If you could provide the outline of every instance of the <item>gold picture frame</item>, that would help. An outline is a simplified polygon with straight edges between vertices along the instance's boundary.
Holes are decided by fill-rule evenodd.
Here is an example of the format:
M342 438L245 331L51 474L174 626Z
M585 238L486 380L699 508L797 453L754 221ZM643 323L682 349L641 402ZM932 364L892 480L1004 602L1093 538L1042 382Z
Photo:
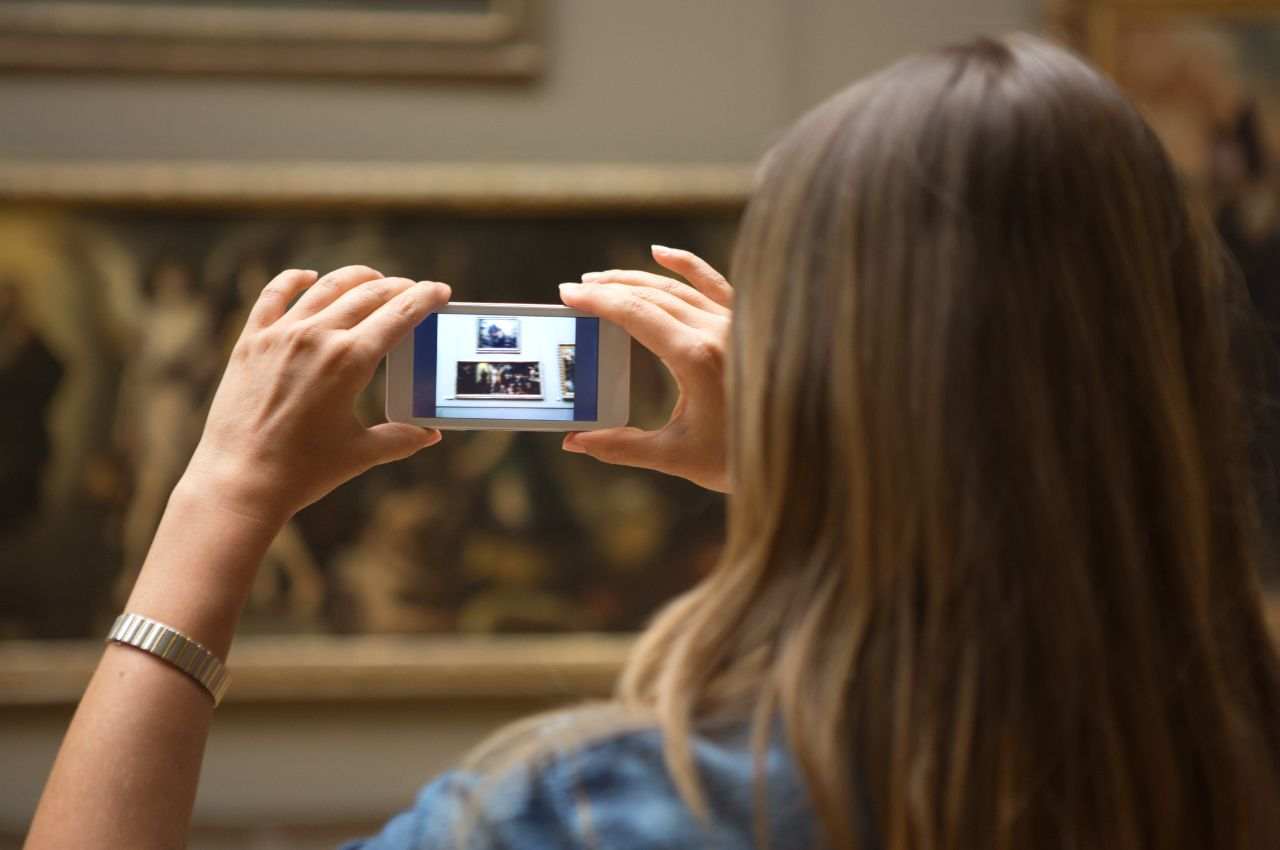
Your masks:
M411 210L431 209L466 214L639 213L740 211L750 194L754 170L750 164L566 164L371 162L71 161L48 162L0 158L0 202L64 206L193 209L253 208L258 209L326 209L341 205L360 209Z
M162 241L146 222L173 222L169 236L204 244L204 229L227 237L203 261L226 267L214 277L232 287L254 264L226 266L226 257L259 250L236 242L237 235L260 233L269 252L280 241L322 252L353 249L381 264L384 248L430 251L446 263L489 262L488 242L473 243L497 220L521 231L542 227L564 231L546 218L579 217L600 232L585 243L575 229L564 244L603 251L593 268L643 263L651 236L696 249L718 264L727 256L731 228L749 194L752 168L746 165L587 165L339 163L105 162L37 163L0 159L0 221L40 236L31 249L42 257L94 256L118 293L122 277L146 270L126 249L154 251ZM249 613L229 662L234 682L228 700L243 703L517 698L551 700L606 696L626 656L635 628L607 625L609 600L592 596L600 614L573 609L582 622L561 633L499 631L489 623L507 614L508 599L496 596L487 607L473 606L458 626L386 620L378 629L350 622L324 629L281 623L269 609ZM102 650L95 626L38 638L32 629L12 628L0 643L0 706L72 704L78 699ZM617 514L629 535L599 532L603 557L622 559L622 581L653 585L653 575L623 549L640 534L662 534L692 576L712 561L690 529L716 528L718 513L712 501L664 479L642 484L643 496L681 506L651 530L637 529L629 509ZM521 463L543 464L542 450L482 440L468 449L455 439L457 458L447 469L470 481L504 452L515 452ZM387 477L370 485L370 517L412 530L425 520L417 506L389 502L404 483ZM523 582L513 571L538 565L470 547L447 558L472 561L490 573L477 574L481 582ZM359 575L361 538L345 532L334 561L322 553L311 559L328 570ZM548 276L530 266L530 275L478 274L472 280L495 286ZM279 540L281 563L296 561L304 536L293 533ZM305 568L290 588L302 591L316 611L320 597ZM586 512L608 519L611 502L592 496ZM592 466L572 470L572 476L633 475ZM418 219L436 224L386 230L388 222ZM80 490L52 474L46 477L75 500ZM431 235L440 222L459 222L449 236ZM655 585L651 595L667 597L680 589ZM619 493L634 495L635 487L610 478ZM543 255L544 240L535 237L527 249ZM476 290L477 300L506 300L486 291ZM27 276L38 281L48 277L32 267ZM669 402L655 386L654 405ZM294 257L273 255L272 263L292 262ZM351 243L332 247L335 233ZM67 265L64 277L83 272ZM386 563L376 552L365 561ZM119 302L133 311L132 296ZM460 238L461 255L449 247ZM575 502L564 510L585 510Z
M232 703L270 703L274 702L501 699L577 699L608 696L633 642L631 636L601 635L455 637L379 636L307 636L257 636L242 638L233 649L228 665L233 681L225 701ZM0 641L0 706L72 705L79 700L102 653L102 643L95 641Z
M354 2L336 8L274 3L154 2L141 12L137 3L96 0L0 0L0 69L346 77L457 77L527 79L538 75L544 63L543 14L545 0L478 0L464 5L424 2L415 10L373 8Z

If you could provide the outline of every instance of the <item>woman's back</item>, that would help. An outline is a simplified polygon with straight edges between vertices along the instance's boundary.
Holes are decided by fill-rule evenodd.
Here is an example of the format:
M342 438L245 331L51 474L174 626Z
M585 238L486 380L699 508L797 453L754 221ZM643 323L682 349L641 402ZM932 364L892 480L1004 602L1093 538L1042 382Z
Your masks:
M723 712L750 714L760 730L780 722L831 844L860 848L855 800L866 794L879 846L887 848L1259 848L1280 842L1280 687L1257 584L1257 523L1248 470L1248 421L1232 348L1231 285L1215 239L1198 226L1159 142L1114 86L1068 53L1036 38L978 42L909 59L845 91L803 119L770 154L739 234L733 335L730 540L719 571L662 616L642 644L624 687L628 699L661 717L681 790L697 803L696 775L683 756L682 736L692 721Z
M1270 848L1280 841L1280 685L1257 586L1258 531L1248 467L1249 422L1233 349L1233 287L1215 239L1199 227L1157 140L1116 88L1069 54L1033 37L958 46L907 60L847 90L803 119L768 156L738 239L730 371L730 541L717 571L665 611L642 639L621 686L622 705L655 728L624 733L566 718L550 747L474 795L469 820L502 844L621 847L828 847L884 850ZM728 742L707 737L709 727L736 730Z

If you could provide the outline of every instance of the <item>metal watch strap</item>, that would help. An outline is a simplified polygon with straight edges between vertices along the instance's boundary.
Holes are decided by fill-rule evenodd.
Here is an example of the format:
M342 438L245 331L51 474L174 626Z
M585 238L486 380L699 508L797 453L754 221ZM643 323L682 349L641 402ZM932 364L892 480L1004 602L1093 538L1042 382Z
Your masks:
M116 620L105 640L134 647L160 658L189 676L205 688L212 698L215 707L220 703L229 685L230 677L222 661L202 645L178 631L152 619L133 613L123 613Z

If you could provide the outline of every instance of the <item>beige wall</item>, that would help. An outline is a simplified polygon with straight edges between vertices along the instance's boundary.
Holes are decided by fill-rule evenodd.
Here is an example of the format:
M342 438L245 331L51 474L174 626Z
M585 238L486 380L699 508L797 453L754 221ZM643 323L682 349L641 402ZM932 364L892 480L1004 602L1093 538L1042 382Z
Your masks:
M452 704L411 702L244 705L229 701L218 710L203 766L192 850L217 847L219 837L232 846L275 847L272 837L280 828L309 824L319 835L314 846L336 846L336 841L372 832L392 813L410 805L419 787L433 776L456 765L463 754L491 730L547 706L531 701L501 703L470 701ZM0 714L0 850L17 847L72 711L65 709L8 709ZM300 850L301 838L290 835L280 845Z
M998 32L1038 25L1040 0L642 0L551 0L549 64L543 79L529 85L206 79L149 79L145 77L30 75L0 77L0 114L6 115L0 157L81 158L156 158L617 161L752 161L789 121L848 80L903 53L981 31Z
M694 162L752 161L795 116L852 78L909 51L979 32L1034 28L1039 22L1039 0L855 0L552 0L550 63L544 79L531 85L395 84L33 75L0 77L0 158L121 158L479 160ZM200 822L241 824L377 818L409 802L415 785L446 765L488 729L532 706L423 703L369 706L241 706L231 703L220 713L210 748L198 809ZM65 710L0 711L0 834L21 834L69 714Z

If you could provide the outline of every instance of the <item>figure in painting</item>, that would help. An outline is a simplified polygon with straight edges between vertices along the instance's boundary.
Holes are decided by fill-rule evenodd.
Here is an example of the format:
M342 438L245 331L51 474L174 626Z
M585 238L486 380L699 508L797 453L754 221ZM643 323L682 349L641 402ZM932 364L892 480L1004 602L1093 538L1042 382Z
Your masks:
M5 400L6 412L0 419L0 443L6 450L0 457L0 534L9 532L19 521L35 512L41 501L41 477L52 447L47 425L48 412L64 371L54 354L32 327L25 314L19 289L9 280L0 280L0 397Z
M116 593L126 597L145 555L171 489L178 480L200 436L203 410L221 365L211 303L197 285L190 266L175 258L165 258L155 265L143 289L151 296L144 302L137 324L137 348L129 362L121 389L119 431L135 474L132 497L125 515L123 533L124 562Z

